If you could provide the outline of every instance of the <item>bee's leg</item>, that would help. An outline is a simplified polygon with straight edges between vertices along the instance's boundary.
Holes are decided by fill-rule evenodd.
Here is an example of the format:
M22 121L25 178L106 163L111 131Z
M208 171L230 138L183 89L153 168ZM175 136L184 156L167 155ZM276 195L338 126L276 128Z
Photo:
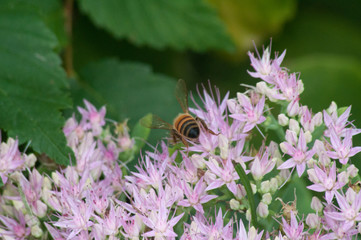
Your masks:
M177 131L173 129L172 131L171 129L171 133L174 143L177 143L179 139L180 140L181 140L184 145L188 148L189 144L188 146L188 142L184 139L184 137L180 135Z
M217 134L213 132L213 131L209 129L204 121L204 120L201 119L197 117L195 118L197 122L199 122L206 131L213 135L219 135L219 133Z

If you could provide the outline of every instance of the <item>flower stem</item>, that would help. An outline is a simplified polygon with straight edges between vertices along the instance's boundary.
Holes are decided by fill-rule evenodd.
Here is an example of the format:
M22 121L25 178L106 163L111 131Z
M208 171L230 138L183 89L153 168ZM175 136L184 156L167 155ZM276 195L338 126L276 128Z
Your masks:
M235 167L235 169L240 178L241 182L244 186L246 191L248 200L249 202L251 214L251 221L252 225L256 228L258 228L258 224L257 220L256 211L255 199L254 198L252 189L250 183L246 174L243 168L240 164L236 164Z
M73 10L74 0L66 0L65 3L64 9L65 21L65 31L68 39L68 43L65 49L64 57L64 61L65 69L69 78L74 76L73 59L72 37Z

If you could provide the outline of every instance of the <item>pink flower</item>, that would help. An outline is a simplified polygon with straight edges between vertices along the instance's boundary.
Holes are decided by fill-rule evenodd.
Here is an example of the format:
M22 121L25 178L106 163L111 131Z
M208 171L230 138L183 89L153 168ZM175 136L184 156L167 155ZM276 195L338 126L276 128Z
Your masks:
M249 56L251 61L251 65L254 69L256 72L248 72L252 77L256 78L260 78L270 84L275 84L273 75L279 71L280 69L280 65L282 62L286 52L285 50L281 55L281 56L277 57L273 60L270 59L270 49L267 47L263 52L262 59L259 55L257 51L258 57L258 59L255 58L253 53L249 52L248 53Z
M19 181L27 202L31 208L34 214L39 217L44 217L46 213L47 209L47 205L43 203L40 199L42 190L43 178L38 171L34 168L32 172L29 173L29 181L21 174Z
M352 136L360 133L361 129L347 128L346 127L352 123L348 121L348 120L351 110L351 106L349 106L338 118L337 113L337 111L332 112L330 116L325 110L323 111L324 117L324 122L328 129L328 130L325 131L325 136L330 137L330 132L335 131L336 135L341 137L345 137L346 131L351 131Z
M314 169L315 173L315 177L317 177L319 181L318 182L314 182L314 184L307 187L309 189L319 192L325 192L325 198L327 202L327 203L331 203L335 193L336 193L338 189L342 188L345 184L338 181L336 181L336 163L334 162L329 170L329 173L327 174L328 171L325 169L323 170L318 167L315 164ZM310 178L311 180L312 182L312 178Z
M242 218L239 223L239 229L237 235L237 236L234 240L262 240L263 230L259 233L257 233L257 231L254 227L250 227L250 228L247 234L247 232L243 223Z
M301 117L300 121L305 131L310 131L311 133L314 131L315 127L321 125L322 121L322 114L321 112L317 113L313 118L312 116L312 112L306 107L308 106L303 106L301 112Z
M345 222L345 228L349 228L353 227L356 221L358 222L361 221L361 191L357 194L352 202L347 201L346 197L342 196L339 192L335 192L336 197L339 207L340 212L325 212L325 215L335 220Z
M165 172L167 164L167 162L163 162L163 163L155 161L154 165L147 154L145 157L145 163L143 160L143 166L136 166L137 171L139 172L132 172L133 176L135 177L127 177L125 178L133 182L135 182L133 181L140 182L146 186L151 186L158 190L159 186L159 185L165 177Z
M79 107L78 106L78 111L81 113L82 117L81 123L80 124L82 125L84 130L86 130L91 129L94 135L94 136L98 136L101 133L102 129L101 127L105 124L105 120L104 119L106 112L106 110L104 106L101 108L99 112L97 110L93 105L86 100L84 100L85 106L86 104L86 109Z
M304 226L303 222L298 223L296 217L293 212L293 211L290 212L291 218L290 224L283 218L282 217L282 222L283 230L289 239L295 240L299 240L304 239L303 236L306 233L303 233L303 230Z
M269 160L269 153L267 148L264 153L258 153L255 158L253 162L250 170L252 174L256 181L259 180L260 180L268 173L272 171L275 165L275 161ZM260 157L261 159L261 160L259 159Z
M261 123L265 121L266 119L263 115L264 108L265 102L265 98L263 95L262 97L256 105L256 106L253 105L250 100L246 95L242 94L239 93L237 97L240 105L242 107L242 111L238 113L233 114L229 115L233 118L242 122L245 122L245 127L244 125L243 132L245 133L253 129L256 125Z
M59 229L54 228L49 224L46 222L44 222L44 224L52 237L55 240L64 240L68 239L68 234L69 236L68 230L66 229L63 231L57 230Z
M69 240L74 237L83 230L87 232L89 227L93 226L93 222L89 219L93 214L93 209L90 204L80 201L76 199L72 199L69 195L68 197L64 197L64 201L66 201L66 205L68 206L67 213L58 216L58 220L52 225L62 228L70 229L71 231L68 237Z
M301 82L298 78L295 73L293 73L289 75L285 71L281 71L276 75L275 76L275 81L276 89L280 90L282 94L281 100L282 99L284 99L290 102L298 98L299 97L300 87Z
M175 217L174 216L169 219L169 215L170 213L169 209L164 205L166 204L160 204L159 209L155 210L152 210L148 216L141 216L142 219L144 224L150 228L151 230L143 234L144 237L155 237L156 239L160 239L164 238L169 239L174 239L177 235L173 230L173 228L182 217L183 217L184 213L181 214Z
M18 149L18 140L15 140L11 138L9 138L7 142L8 143L1 143L0 148L0 176L2 180L3 184L5 184L6 183L8 179L8 175L14 171L23 169L25 165L25 160L21 155L20 151Z
M295 167L297 168L297 172L300 177L306 169L306 162L315 154L315 150L312 149L308 151L307 150L306 140L304 134L303 130L301 128L300 132L297 146L295 147L291 144L288 142L284 142L282 143L285 150L287 154L291 156L291 158L286 161L277 168L280 169L287 169Z
M26 224L24 216L22 212L14 210L14 215L17 220L7 217L0 215L0 220L2 224L0 226L0 236L5 238L3 239L14 239L19 240L28 239L28 236L29 238L31 232L30 227L27 227Z
M197 216L193 219L199 228L200 233L205 237L203 238L198 238L201 239L217 239L232 240L233 234L233 222L231 219L226 226L223 226L223 220L224 218L222 214L222 210L220 208L218 214L216 217L215 222L214 224L210 223L207 223L203 216L199 215L195 215Z
M228 158L225 162L224 164L222 160L222 163L223 167L220 167L216 160L217 159L210 159L210 160L206 162L206 164L211 172L212 172L219 177L219 178L211 182L206 189L206 191L221 187L225 184L226 184L228 189L234 194L236 195L237 191L236 182L234 181L239 179L239 177L235 170L232 162L230 158Z
M330 139L332 147L335 151L328 151L327 153L330 158L335 159L339 159L339 160L341 164L345 164L348 162L349 158L361 151L361 147L352 147L352 131L353 130L349 129L345 132L345 136L342 140L342 137L338 136L334 130L330 131Z
M204 214L204 210L203 209L202 204L207 202L217 197L217 195L207 195L205 191L207 185L203 182L203 178L201 178L195 186L194 189L190 189L192 188L186 183L183 184L183 189L185 196L186 194L187 199L179 201L178 205L186 207L192 206L198 211L203 214Z

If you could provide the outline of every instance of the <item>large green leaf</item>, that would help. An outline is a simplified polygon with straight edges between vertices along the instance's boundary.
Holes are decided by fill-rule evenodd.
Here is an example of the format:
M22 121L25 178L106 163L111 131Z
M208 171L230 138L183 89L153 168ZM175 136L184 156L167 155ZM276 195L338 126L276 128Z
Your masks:
M145 1L135 0L80 0L79 3L82 10L89 15L96 24L106 29L117 37L121 38L125 37L136 44L143 45L148 45L158 49L166 47L172 47L178 49L184 49L189 48L200 51L208 49L218 49L233 50L234 46L226 32L219 18L213 9L202 0L184 0L180 1L158 0L149 0Z
M139 119L148 113L156 113L169 122L170 117L175 117L176 113L182 110L176 100L174 93L176 81L174 79L158 74L153 73L148 65L137 63L127 63L121 62L115 59L107 59L101 61L89 64L79 72L79 76L83 80L83 84L86 84L85 89L90 97L101 105L106 104L108 113L116 119L120 119L129 118L131 122Z
M0 5L0 113L0 128L7 130L10 136L19 138L20 143L31 141L32 148L37 152L46 154L60 164L68 164L71 151L66 145L66 140L61 130L64 121L59 110L70 106L70 100L63 91L66 87L66 75L62 68L60 58L52 51L57 44L55 36L48 30L40 18L35 14L23 9L18 9L15 4L3 2Z
M81 104L79 97L87 98L98 107L106 104L107 110L107 116L116 120L123 120L128 117L130 126L134 126L137 121L145 115L149 113L156 114L166 121L171 123L173 119L178 113L182 111L180 106L175 97L174 92L176 83L175 79L158 74L153 73L148 65L137 63L127 63L112 59L104 60L89 64L79 72L79 76L82 81L73 88L73 93L75 104ZM148 141L155 145L157 141L169 134L166 130L153 130Z

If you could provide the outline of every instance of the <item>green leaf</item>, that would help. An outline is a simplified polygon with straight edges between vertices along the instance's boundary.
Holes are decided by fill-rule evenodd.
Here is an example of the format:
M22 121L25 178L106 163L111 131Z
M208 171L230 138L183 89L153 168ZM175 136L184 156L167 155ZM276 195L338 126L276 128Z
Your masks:
M19 138L20 143L31 141L32 148L37 152L46 154L60 164L68 164L73 152L66 145L66 139L61 129L65 122L59 110L70 106L70 100L63 90L67 87L66 76L61 66L60 58L52 51L57 44L57 40L38 16L22 9L18 10L13 4L1 2L0 7L0 96L0 113L0 128L7 130L10 136Z
M114 35L119 38L126 38L138 45L148 45L155 48L160 49L167 47L172 47L180 50L189 48L199 51L204 51L208 49L216 49L233 50L234 46L225 30L223 25L214 10L202 0L184 0L180 1L158 0L149 0L145 1L133 0L80 0L79 3L82 10L89 15L92 20L99 26L103 27Z
M19 11L31 12L38 15L51 30L56 36L59 42L58 47L64 47L67 42L67 37L65 32L64 21L65 21L64 14L64 10L62 5L62 1L58 0L30 0L32 1L24 0L3 0L2 3L15 8Z
M159 74L153 73L148 65L137 63L127 63L112 59L107 59L98 62L92 63L86 66L79 72L79 76L82 81L81 86L86 91L87 95L99 105L107 104L107 110L111 116L117 120L128 118L131 124L145 115L149 113L153 113L158 115L168 121L170 121L182 110L176 100L174 93L176 80Z
M239 177L242 184L245 188L248 200L250 206L251 216L251 220L252 226L256 227L256 229L258 225L257 220L256 209L256 205L252 189L248 178L243 168L240 164L237 163L234 167Z

